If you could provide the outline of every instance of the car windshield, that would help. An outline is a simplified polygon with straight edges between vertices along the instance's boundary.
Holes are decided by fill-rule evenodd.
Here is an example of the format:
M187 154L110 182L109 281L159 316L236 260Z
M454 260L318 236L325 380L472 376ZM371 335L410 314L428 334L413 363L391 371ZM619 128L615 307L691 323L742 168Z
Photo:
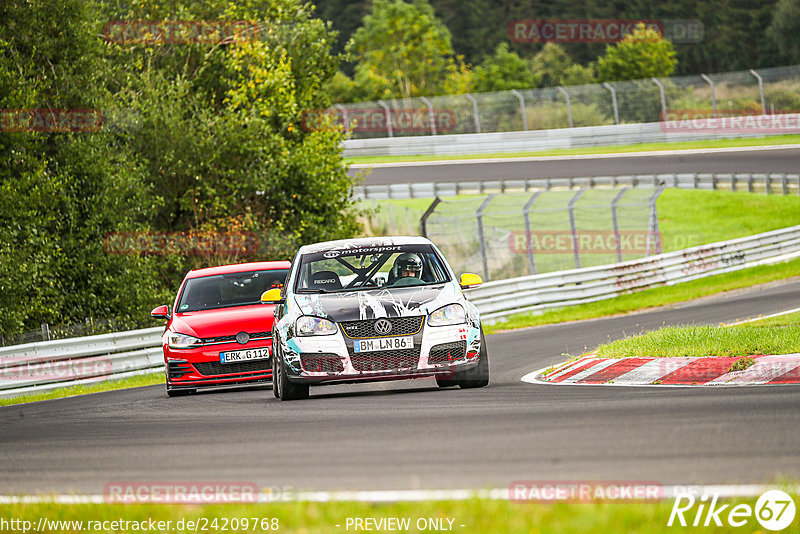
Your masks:
M187 280L180 297L177 308L179 313L227 307L260 304L261 293L269 289L283 286L289 269L273 269L199 277Z
M295 291L299 293L313 293L347 291L440 284L449 280L449 275L441 260L430 245L394 245L390 246L369 246L357 248L346 248L302 255Z

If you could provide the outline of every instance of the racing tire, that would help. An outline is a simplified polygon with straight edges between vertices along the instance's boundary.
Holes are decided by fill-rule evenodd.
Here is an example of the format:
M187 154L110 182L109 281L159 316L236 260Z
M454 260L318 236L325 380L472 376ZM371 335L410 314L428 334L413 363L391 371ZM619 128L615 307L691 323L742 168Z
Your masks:
M278 398L282 401L297 400L305 399L309 398L309 384L297 384L290 382L287 376L285 368L283 364L283 359L278 351L274 359L276 362L273 367L278 366L277 373L273 375L273 380L277 385Z
M455 373L454 381L463 389L477 388L486 387L489 382L489 369L488 352L486 346L485 337L481 327L481 344L478 365L465 371Z
M272 363L272 387L273 395L276 399L280 399L278 387L278 379L277 381L278 373L276 368L277 356L277 340L273 340Z
M450 373L451 374L436 375L436 382L438 387L442 388L458 386L459 384L458 380L453 378L454 374Z

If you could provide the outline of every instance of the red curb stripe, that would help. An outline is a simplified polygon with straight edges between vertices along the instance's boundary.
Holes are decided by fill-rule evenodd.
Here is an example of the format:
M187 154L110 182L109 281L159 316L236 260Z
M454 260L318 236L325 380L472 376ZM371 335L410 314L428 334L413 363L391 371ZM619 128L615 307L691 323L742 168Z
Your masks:
M548 373L542 377L547 381L547 377L555 375L564 371L564 370L580 364L591 359L591 357L585 357L572 362L567 362L563 363L549 373Z
M552 380L552 382L561 382L564 380L598 364L604 360L598 359L594 359L588 363L578 367Z
M766 384L795 384L800 383L800 366L793 369L782 375L781 375L770 381Z
M577 381L577 383L604 383L614 379L651 361L654 358L626 358L582 379Z
M667 375L660 380L661 384L703 384L727 373L733 363L740 358L734 357L700 357L694 361Z

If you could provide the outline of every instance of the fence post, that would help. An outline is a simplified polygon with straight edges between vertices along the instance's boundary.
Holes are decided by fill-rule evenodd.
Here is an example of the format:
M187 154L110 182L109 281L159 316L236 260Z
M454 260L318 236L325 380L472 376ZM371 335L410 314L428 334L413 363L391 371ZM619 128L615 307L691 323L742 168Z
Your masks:
M484 229L483 218L484 213L488 206L495 196L495 194L490 194L481 205L476 213L477 219L479 237L479 241L483 265L484 275L484 279L488 281L490 280L488 265L487 248Z
M651 241L651 234L654 241L654 245L653 249L657 255L663 251L663 250L657 213L657 207L656 203L659 196L663 193L665 186L660 186L650 198L649 217L650 218L646 246L646 255L649 256L651 249L650 245Z
M570 94L560 85L555 88L565 97L566 107L567 105L568 121L569 127L572 128L574 127L572 112L571 105Z
M420 235L427 238L427 220L434 211L437 206L442 200L437 196L433 201L431 205L429 206L420 219Z
M625 186L616 196L613 200L611 205L612 213L612 219L616 245L617 259L618 262L622 262L621 238L618 221L618 210L617 212L618 205L622 198L630 188Z
M755 70L751 69L748 71L757 79L759 88L760 98L762 111L762 115L766 115L765 97L764 93L763 84L763 79Z
M540 195L542 191L536 191L525 205L523 211L526 236L526 249L529 261L529 268L530 274L536 274L536 268L533 248L532 245L532 241L530 217L530 212L534 204Z
M657 86L659 91L662 111L662 121L667 121L667 110L665 96L664 88L662 83L656 78L652 77L651 79L656 86Z
M335 104L334 107L342 113L343 117L344 125L345 129L345 133L349 135L351 133L350 131L349 114L347 110L343 105L339 104Z
M481 133L481 128L477 100L469 93L464 95L467 99L471 101L473 108L474 124L475 122L476 133Z
M41 326L41 332L42 340L45 341L50 341L50 333L49 324L47 323L42 323Z
M581 267L579 244L574 209L575 205L585 191L586 188L581 188L571 199L568 205L569 216L572 236L574 255L576 269Z
M619 118L617 101L615 89L607 82L603 82L603 86L611 93L613 110L614 114L615 124L619 125Z
M520 103L520 107L523 124L524 131L528 131L528 123L524 97L520 92L513 88L510 92L515 95L518 99Z
M382 99L376 102L384 109L386 120L388 137L393 138L393 129L391 117L391 111L389 107Z
M425 103L428 109L428 115L431 132L432 135L436 135L435 117L433 107L431 102L424 96L419 99L424 103Z
M718 117L714 83L708 76L704 74L700 74L701 77L710 87L712 102L713 113L715 118Z

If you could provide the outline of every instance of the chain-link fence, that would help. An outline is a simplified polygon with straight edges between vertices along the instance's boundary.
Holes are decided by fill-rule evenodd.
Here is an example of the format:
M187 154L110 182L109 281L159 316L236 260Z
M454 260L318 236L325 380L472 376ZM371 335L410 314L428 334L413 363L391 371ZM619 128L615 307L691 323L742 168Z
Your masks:
M338 123L343 125L352 139L430 135L521 131L618 124L689 120L700 118L792 113L800 111L800 65L708 75L688 76L586 85L473 94L453 95L335 105L326 111Z
M542 190L520 193L465 196L432 202L420 199L383 204L372 220L372 232L385 235L424 234L439 246L456 272L478 272L488 281L574 268L610 264L642 257L662 251L655 201L663 189L640 189L628 187L595 189L587 187L573 190L564 189Z

